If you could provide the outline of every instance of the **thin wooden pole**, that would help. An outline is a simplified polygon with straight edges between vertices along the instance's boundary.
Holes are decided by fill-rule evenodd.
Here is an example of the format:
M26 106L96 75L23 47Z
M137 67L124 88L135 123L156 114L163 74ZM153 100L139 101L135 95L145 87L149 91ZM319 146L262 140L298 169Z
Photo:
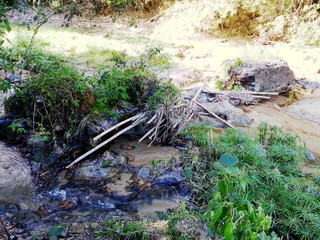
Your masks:
M202 105L197 101L194 101L196 104L212 115L212 116L228 126L234 129L238 129L231 124L226 121L218 116L218 115L214 113Z
M75 160L70 164L65 168L69 168L71 167L75 164L79 162L84 159L84 158L88 156L102 147L116 138L125 132L131 129L139 124L142 120L136 121L132 124L124 129L120 131L116 134L109 138L92 149L81 156ZM145 114L141 115L143 117L144 115Z
M98 141L97 140L105 135L110 132L126 123L130 121L133 121L137 119L141 116L141 114L137 114L139 115L136 115L121 122L106 130L95 137L93 139L94 142Z

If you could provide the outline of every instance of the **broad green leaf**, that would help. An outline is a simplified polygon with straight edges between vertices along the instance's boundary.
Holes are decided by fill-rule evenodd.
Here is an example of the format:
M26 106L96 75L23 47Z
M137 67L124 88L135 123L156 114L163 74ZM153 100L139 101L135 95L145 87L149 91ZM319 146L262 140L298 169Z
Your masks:
M208 202L207 211L211 211L215 205L217 203L213 200L211 200Z
M64 229L63 227L50 227L48 230L48 234L51 236L58 236L63 233Z
M219 162L222 164L226 166L230 166L229 167L233 166L237 163L239 162L238 158L235 157L228 154L224 154L220 157Z
M219 181L218 183L218 187L221 193L226 194L227 194L227 189L224 181Z
M216 223L219 219L222 213L223 209L223 207L222 206L218 206L216 210L214 212L213 222Z
M225 226L224 232L224 236L226 240L233 240L234 238L233 229L234 231L234 226L232 222L228 222Z
M214 195L214 200L217 202L221 202L221 196L220 192L215 192Z
M184 171L186 178L190 179L191 177L192 179L192 169L189 167L188 167L184 169Z
M223 172L226 172L226 167L219 162L215 162L213 163L214 167Z

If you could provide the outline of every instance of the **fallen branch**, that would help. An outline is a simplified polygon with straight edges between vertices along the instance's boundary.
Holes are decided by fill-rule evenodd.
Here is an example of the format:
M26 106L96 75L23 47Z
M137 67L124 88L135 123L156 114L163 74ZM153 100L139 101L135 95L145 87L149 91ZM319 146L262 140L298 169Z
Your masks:
M190 102L189 105L190 107L192 105L194 101L196 101L200 94L202 92L205 85L204 83L197 91L196 93Z
M203 90L204 93L215 94L222 94L222 95L226 94L235 93L257 95L279 95L279 93L275 92L261 92L245 91L238 92L230 91L224 91L220 90L214 91L207 90Z
M218 115L208 109L202 105L197 101L194 101L196 104L212 115L212 116L220 121L226 125L234 129L238 129L235 127L231 124L226 121L218 116Z
M103 142L98 145L75 160L65 168L69 168L71 167L75 164L79 162L84 159L84 158L88 156L102 147L116 138L125 132L131 129L136 126L142 121L145 114L141 114L140 116L139 114L139 119L137 120L129 126L122 130L117 133Z
M147 132L144 136L139 139L139 143L142 141L154 131L156 127L153 127L152 129Z
M137 119L142 115L140 114L138 114L121 122L106 130L95 137L93 139L94 142L98 141L97 140L105 135L110 132L126 123L130 121L133 121Z

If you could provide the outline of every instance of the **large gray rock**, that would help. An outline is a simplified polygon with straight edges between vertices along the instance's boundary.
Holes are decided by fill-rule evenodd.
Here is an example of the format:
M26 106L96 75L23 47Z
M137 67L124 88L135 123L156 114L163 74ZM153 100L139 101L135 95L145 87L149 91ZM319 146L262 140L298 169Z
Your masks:
M32 180L31 172L30 167L27 160L21 157L15 148L10 148L0 141L0 201L8 202L18 204L20 205L21 203L31 197L33 193L34 187Z
M209 110L213 112L231 124L237 126L248 126L254 121L248 117L244 112L243 110L235 107L228 102L226 101L220 101L222 102L210 103L203 103L202 105ZM208 123L210 118L206 117L204 121ZM212 121L215 125L217 120L212 118L213 119Z
M232 61L226 61L225 64L231 66L228 71L228 75L229 79L227 81L233 84L237 83L246 89L252 91L263 92L261 91L277 92L288 91L290 86L295 83L295 77L293 72L284 60L273 60L269 61L255 60L243 60L243 63L233 64Z

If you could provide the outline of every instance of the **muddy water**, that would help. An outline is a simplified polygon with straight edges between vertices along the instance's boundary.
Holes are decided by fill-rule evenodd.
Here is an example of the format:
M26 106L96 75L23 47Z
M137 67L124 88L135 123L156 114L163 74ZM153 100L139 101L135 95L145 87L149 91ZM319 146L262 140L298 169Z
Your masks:
M286 132L294 135L298 135L302 141L306 143L308 149L314 153L316 157L320 159L320 125L310 121L299 119L298 120L297 115L293 116L288 113L283 109L278 107L286 103L288 99L284 96L276 96L272 97L271 101L266 101L257 105L254 105L243 107L243 110L247 113L250 118L254 119L253 123L250 127L246 128L240 128L244 131L250 134L254 134L257 133L257 128L261 122L267 122L272 125L275 125L280 127ZM312 112L314 107L318 107L314 104L309 106L310 108L309 110ZM303 118L303 113L302 111L298 117ZM305 112L308 112L308 109L309 108L304 108Z
M23 229L34 234L43 232L48 227L54 225L87 222L102 222L114 216L121 216L136 219L142 217L156 217L156 211L162 212L179 207L181 198L188 197L188 190L181 188L180 183L166 186L161 186L153 181L156 176L151 174L143 179L137 176L140 167L152 169L152 159L166 164L173 156L177 157L180 152L175 148L151 145L147 150L148 142L138 143L135 139L134 141L121 137L111 147L114 151L123 153L127 159L129 154L128 164L120 167L105 180L77 180L72 177L72 171L63 170L56 176L52 176L47 187L37 190L33 187L31 173L28 161L20 156L18 150L0 142L0 214L5 216L16 215L15 219ZM1 201L12 203L22 207L23 211L17 209L13 212L8 211ZM10 170L11 165L5 159L12 163L16 161L21 165L12 165L12 170L17 169L18 173ZM29 193L33 193L27 202L25 198ZM16 174L9 180L11 173ZM10 188L17 190L9 192ZM27 173L22 176L21 171Z

